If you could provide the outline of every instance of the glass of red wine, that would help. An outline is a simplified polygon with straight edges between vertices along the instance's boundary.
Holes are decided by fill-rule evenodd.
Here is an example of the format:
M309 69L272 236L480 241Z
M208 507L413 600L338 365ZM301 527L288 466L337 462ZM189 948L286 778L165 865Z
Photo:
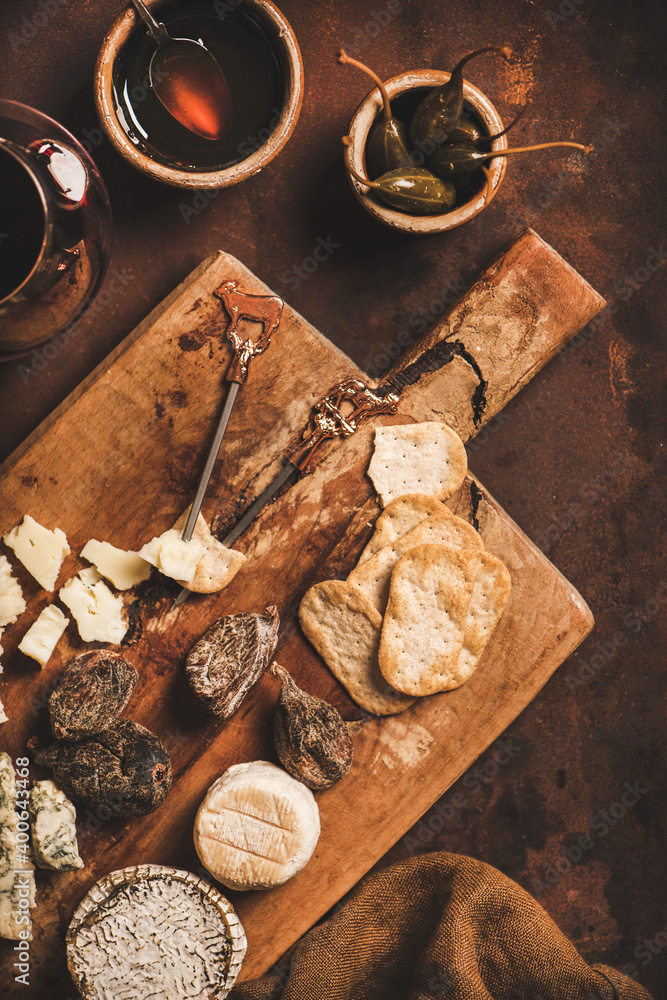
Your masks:
M111 248L111 212L107 191L95 164L77 140L61 126L40 112L16 102L0 100L0 361L20 356L66 329L89 306L105 275Z

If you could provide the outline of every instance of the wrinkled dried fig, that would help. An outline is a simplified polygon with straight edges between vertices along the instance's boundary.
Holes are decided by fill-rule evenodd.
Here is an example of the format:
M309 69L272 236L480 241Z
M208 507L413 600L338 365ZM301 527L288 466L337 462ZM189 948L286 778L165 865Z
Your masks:
M171 786L171 765L169 755L160 740L152 733L138 724L129 720L119 719L107 729L93 737L77 741L60 740L35 754L36 763L52 769L56 784L66 793L92 808L105 807L111 816L134 817L150 813L160 806Z
M229 718L237 709L249 691L266 670L276 646L279 623L279 616L276 607L268 607L264 616L253 613L242 613L223 617L213 624L192 648L186 662L186 669L191 687L211 712L223 718Z
M138 677L137 672L132 664L114 651L96 650L74 657L68 664L49 700L49 710L52 732L57 739L81 740L101 732L114 723L129 700Z
M279 760L289 773L313 790L322 790L336 783L347 773L352 763L353 746L348 727L336 709L325 701L310 695L299 688L287 671L277 663L272 663L272 674L280 679L281 686L274 717L274 740Z

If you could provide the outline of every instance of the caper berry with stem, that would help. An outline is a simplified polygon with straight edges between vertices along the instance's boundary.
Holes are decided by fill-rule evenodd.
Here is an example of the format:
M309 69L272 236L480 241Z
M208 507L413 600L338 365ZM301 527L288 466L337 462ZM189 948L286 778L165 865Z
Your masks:
M358 181L373 190L381 200L392 207L409 214L418 215L431 215L442 214L454 206L456 199L456 192L454 185L437 177L427 169L411 166L398 168L385 173L378 178L372 181L360 175L348 162L347 166L351 175Z
M383 100L383 118L372 126L367 139L365 150L366 163L370 174L375 177L396 168L411 166L411 160L408 144L408 136L405 124L392 116L390 103L386 87L380 78L365 64L348 56L344 49L340 49L338 56L338 63L351 65L360 69L374 81L379 89Z
M593 146L567 141L562 141L523 147L518 147L484 153L467 144L457 143L445 145L436 150L429 159L429 167L439 178L450 179L473 171L486 161L498 156L503 156L556 147L570 147L582 150L586 156L592 151Z
M463 67L471 59L485 52L495 52L509 59L512 50L506 46L489 46L468 54L458 63L452 72L449 81L443 85L430 91L421 102L411 120L409 134L412 144L421 149L442 145L447 139L460 120L463 107Z
M491 143L509 132L520 120L533 102L529 99L511 123L501 131L493 135L488 135L471 119L462 118L450 134L447 143L464 143L477 147L487 143Z
M478 125L471 119L464 119L462 118L449 135L447 143L464 143L468 145L476 147L482 143L488 141L488 137Z

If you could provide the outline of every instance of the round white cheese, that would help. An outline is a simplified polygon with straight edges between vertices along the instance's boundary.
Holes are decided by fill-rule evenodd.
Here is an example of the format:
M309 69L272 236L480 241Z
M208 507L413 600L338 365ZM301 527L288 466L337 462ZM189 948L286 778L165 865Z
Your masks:
M304 868L314 851L320 832L319 811L312 791L270 762L258 761L231 766L210 788L197 813L194 830L195 848L205 868L226 887L241 890L269 888L285 883Z
M239 972L246 949L245 933L230 903L210 884L183 870L147 865L113 872L94 885L77 909L67 932L68 966L78 990L88 1000L220 1000L228 995Z

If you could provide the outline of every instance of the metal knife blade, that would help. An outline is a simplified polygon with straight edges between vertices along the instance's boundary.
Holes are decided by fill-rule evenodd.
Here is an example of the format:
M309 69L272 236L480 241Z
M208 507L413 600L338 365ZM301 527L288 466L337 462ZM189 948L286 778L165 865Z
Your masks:
M383 396L379 396L358 379L349 379L337 385L312 409L311 420L315 426L308 437L310 426L304 431L300 443L286 455L286 463L273 480L251 504L238 522L221 543L228 546L237 540L261 510L296 470L303 471L319 447L328 439L336 437L346 438L354 434L362 421L380 413L395 413L400 399L395 393L388 392ZM191 592L185 588L177 596L170 610L174 610L190 596ZM345 414L341 408L344 402L351 404L352 410Z

